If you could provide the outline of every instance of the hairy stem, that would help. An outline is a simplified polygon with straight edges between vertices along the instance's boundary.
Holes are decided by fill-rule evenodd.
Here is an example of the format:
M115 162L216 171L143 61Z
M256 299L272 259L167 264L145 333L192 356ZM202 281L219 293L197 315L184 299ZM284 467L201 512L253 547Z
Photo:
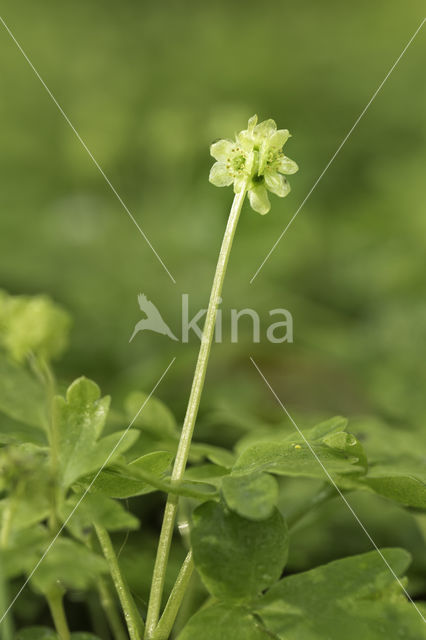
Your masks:
M199 579L196 573L193 572L186 588L183 600L180 606L174 625L173 629L176 636L181 632L191 616L194 610L194 603L196 598Z
M59 587L54 586L47 594L46 597L56 630L61 640L70 640L70 633L67 621L63 604L63 599L64 591Z
M185 471L206 374L207 366L214 334L217 312L231 249L242 206L247 190L247 184L243 189L235 195L221 247L213 282L196 366L189 400L171 478L173 484L181 482ZM167 500L158 547L151 588L146 625L146 638L152 638L159 618L163 593L165 576L177 509L178 497L174 495L170 495Z
M116 555L108 532L102 527L95 525L96 533L105 558L108 564L111 576L121 604L129 634L131 640L139 640L143 632L143 622L141 618L128 588L121 573Z
M192 551L189 551L181 568L163 613L157 626L153 636L153 640L167 640L170 635L180 607L193 572L194 566L192 555Z

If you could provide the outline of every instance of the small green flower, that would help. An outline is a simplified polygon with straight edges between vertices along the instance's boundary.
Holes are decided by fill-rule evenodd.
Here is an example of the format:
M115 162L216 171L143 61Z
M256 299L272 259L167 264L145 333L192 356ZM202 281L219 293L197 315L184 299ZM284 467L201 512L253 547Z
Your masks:
M235 137L235 141L224 139L212 144L210 150L211 154L217 161L211 168L209 179L212 184L220 187L234 185L234 192L238 193L247 185L248 194L251 207L260 214L265 214L271 209L267 190L281 197L285 197L290 191L290 186L285 176L297 172L298 168L297 164L283 154L282 148L290 136L289 131L285 129L278 130L275 121L270 119L258 124L256 114L248 122L248 128L238 133Z

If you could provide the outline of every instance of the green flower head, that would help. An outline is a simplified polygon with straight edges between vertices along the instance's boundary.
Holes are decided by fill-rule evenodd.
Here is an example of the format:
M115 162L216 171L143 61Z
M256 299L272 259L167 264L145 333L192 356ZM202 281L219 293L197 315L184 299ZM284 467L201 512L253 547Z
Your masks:
M210 152L217 162L212 166L209 177L210 183L220 187L234 185L234 193L239 193L243 187L247 189L251 207L260 214L266 214L270 209L268 190L280 197L285 197L290 191L290 186L285 176L297 172L298 168L297 164L283 154L282 148L290 136L289 130L284 129L278 130L274 120L269 119L257 124L256 114L248 122L248 128L238 133L234 141L223 139L211 145Z

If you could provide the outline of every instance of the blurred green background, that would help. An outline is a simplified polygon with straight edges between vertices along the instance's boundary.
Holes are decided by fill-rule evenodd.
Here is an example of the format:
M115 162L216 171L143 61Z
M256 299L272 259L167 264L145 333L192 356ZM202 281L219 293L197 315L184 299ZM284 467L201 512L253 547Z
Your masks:
M295 333L293 345L251 345L249 321L236 346L227 341L214 350L204 404L213 399L274 409L247 357L250 352L260 360L282 392L284 400L299 409L351 414L366 410L404 421L422 421L426 416L424 353L426 318L424 267L426 219L423 212L426 96L424 77L425 35L419 35L256 280L250 285L249 280L420 22L422 3L362 2L350 6L339 2L259 3L137 2L7 2L2 2L3 17L175 277L173 285L3 27L0 33L1 113L1 225L0 262L2 286L12 293L47 292L69 309L74 318L72 348L61 367L66 379L84 373L97 379L108 393L138 385L149 389L174 354L178 361L159 393L183 410L197 349L195 336L188 345L177 345L160 335L142 333L129 345L130 334L140 315L135 295L141 291L154 301L175 331L180 331L180 294L188 292L193 312L205 306L232 193L208 184L210 142L234 134L252 113L273 118L294 135L285 149L300 165L300 172L291 179L292 193L286 200L274 199L271 213L263 219L245 206L224 292L223 309L254 307L266 323L268 309L285 306L293 313Z
M188 344L174 343L166 337L146 332L127 342L140 315L136 296L142 291L155 303L175 332L179 332L182 293L188 293L193 312L206 305L221 238L232 199L231 189L218 189L208 184L210 142L241 129L255 111L261 119L271 117L293 133L285 151L301 168L291 179L292 193L284 200L273 197L272 212L263 218L245 206L238 231L223 296L223 309L251 307L266 321L269 308L286 307L294 317L294 344L252 344L248 322L237 345L227 339L213 350L200 416L220 407L239 415L282 420L279 407L248 360L253 355L285 403L303 424L339 413L353 419L366 413L413 432L422 429L426 416L424 349L426 340L424 175L426 152L425 28L417 37L253 284L251 277L424 17L422 2L344 2L336 1L200 2L190 1L159 3L101 0L37 2L2 0L1 14L177 281L173 284L103 179L4 28L0 27L1 126L0 183L0 286L13 294L46 292L70 311L74 319L71 348L57 368L64 383L82 374L96 379L117 404L129 389L151 389L173 356L178 358L157 394L182 418L198 347L195 336ZM356 541L345 553L369 546L360 532L352 533Z

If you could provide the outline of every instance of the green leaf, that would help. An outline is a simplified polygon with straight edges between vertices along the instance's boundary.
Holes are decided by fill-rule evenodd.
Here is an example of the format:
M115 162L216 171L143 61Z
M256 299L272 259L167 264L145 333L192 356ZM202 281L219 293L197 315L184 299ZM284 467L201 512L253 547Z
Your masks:
M74 494L61 506L60 513L63 522L65 522L72 512L75 511L67 522L67 526L72 533L81 540L86 541L90 535L94 525L98 525L109 531L132 530L139 528L139 522L137 518L127 511L120 503L105 496L89 493L81 500L83 494Z
M137 417L132 425L147 431L159 438L166 436L177 436L176 420L170 410L158 399L154 397L150 397L146 394L139 391L134 391L126 398L125 407L129 420L133 420L137 414Z
M18 499L6 498L0 501L0 518L3 518L5 513L11 508L12 513L12 525L14 530L19 531L44 520L50 512L51 506L46 495L42 493L35 493L31 500L31 496L22 496Z
M276 581L280 576L287 559L288 549L288 534L286 524L277 509L270 518L257 522L245 519L227 509L223 505L210 501L197 508L193 515L193 523L191 538L195 564L208 590L217 598L230 601L240 601L253 598Z
M363 455L359 444L353 436L343 432L342 438L338 438L336 433L331 441L310 441L310 448L303 440L290 442L262 442L251 446L240 455L233 469L233 474L267 471L275 474L287 476L301 476L313 478L326 479L327 475L313 453L312 449L322 464L335 480L340 476L365 473L365 464Z
M57 357L65 350L68 340L68 335L71 323L69 315L60 307L54 303L46 296L10 296L4 292L0 292L0 341L16 360L22 361L29 353L33 353L42 358L49 359Z
M278 499L278 483L271 475L264 473L254 473L254 474L231 476L224 477L222 483L222 493L229 508L243 517L253 520L263 520L271 516Z
M127 498L147 494L157 490L154 486L139 478L132 475L132 470L137 470L151 474L153 478L160 479L169 468L172 460L172 455L168 452L160 451L156 451L138 458L127 465L116 465L108 469L103 470L97 478L93 489L107 496L115 498Z
M65 588L84 590L95 582L100 575L106 572L107 568L105 560L91 551L81 544L65 538L59 538L48 551L30 581L36 589L45 594L59 581Z
M261 442L283 442L297 444L304 443L304 438L310 441L322 441L323 438L337 432L343 432L347 429L348 420L340 416L336 416L332 418L322 422L311 428L307 429L303 429L303 436L295 429L293 425L288 426L288 424L283 425L265 426L254 425L252 429L243 437L238 441L235 447L237 452L241 454L245 450L250 447Z
M229 606L225 604L218 603L204 608L191 617L182 632L178 635L178 640L193 640L199 638L205 640L271 640L271 635L262 628L260 624L249 611L240 606Z
M259 601L256 610L267 628L281 640L343 640L377 640L400 637L406 640L418 640L424 633L424 624L412 604L407 601L389 568L378 553L372 552L339 560L306 572L285 578L271 588ZM396 575L401 575L406 569L410 561L410 555L402 549L390 549L381 551Z
M49 458L45 449L32 445L25 445L10 446L0 449L0 490L6 495L0 502L0 515L2 519L10 520L12 531L23 529L44 519L51 509L51 502L53 498L53 485Z
M411 476L395 475L384 468L379 466L374 468L371 474L363 480L363 483L376 493L407 506L423 509L426 509L426 484L417 478Z
M138 431L133 429L128 429L116 432L99 440L91 452L81 456L80 461L81 468L79 474L83 475L99 469L105 465L105 468L114 463L114 461L120 458L123 453L130 449L139 437Z
M356 484L358 488L371 490L378 494L407 506L418 508L426 508L426 468L424 454L425 439L419 434L386 425L376 420L363 419L360 423L355 424L356 429L363 441L369 460L369 470L366 477L358 480Z
M221 447L202 443L192 443L191 448L191 458L194 460L197 455L201 458L206 458L215 464L229 469L235 464L235 456L229 451Z
M192 466L187 469L185 475L185 479L197 482L205 482L213 485L218 488L221 486L223 477L229 474L229 469L215 464L208 463L197 466Z
M29 372L25 367L12 361L2 353L0 353L0 411L17 421L35 427L43 427L46 422L45 392L43 387ZM5 432L3 425L0 431Z
M17 577L24 573L30 573L39 559L43 550L48 546L48 534L45 528L41 526L33 526L27 529L14 532L10 535L7 548L1 551L1 558L0 563L5 574L8 579Z
M98 441L103 430L110 403L109 397L100 398L100 388L93 382L83 377L73 382L66 392L66 399L58 396L55 398L54 417L58 435L58 464L61 476L62 485L67 488L80 477L98 470L109 458L108 463L112 462L119 455L133 444L139 435L133 430L114 433Z
M149 456L144 456L126 465L122 464L115 464L109 472L102 472L98 477L93 487L96 492L98 479L102 478L99 487L100 492L113 493L115 497L129 497L147 493L157 490L181 496L204 500L218 496L215 486L202 482L196 482L184 481L179 484L172 483L162 474L149 472L146 468L145 459ZM169 456L168 452L155 452L160 453ZM166 460L171 460L168 456Z
M342 432L346 431L347 426L348 422L347 418L340 416L335 416L331 418L322 422L315 426L311 429L304 433L306 438L313 440L323 438L328 435L338 432Z

